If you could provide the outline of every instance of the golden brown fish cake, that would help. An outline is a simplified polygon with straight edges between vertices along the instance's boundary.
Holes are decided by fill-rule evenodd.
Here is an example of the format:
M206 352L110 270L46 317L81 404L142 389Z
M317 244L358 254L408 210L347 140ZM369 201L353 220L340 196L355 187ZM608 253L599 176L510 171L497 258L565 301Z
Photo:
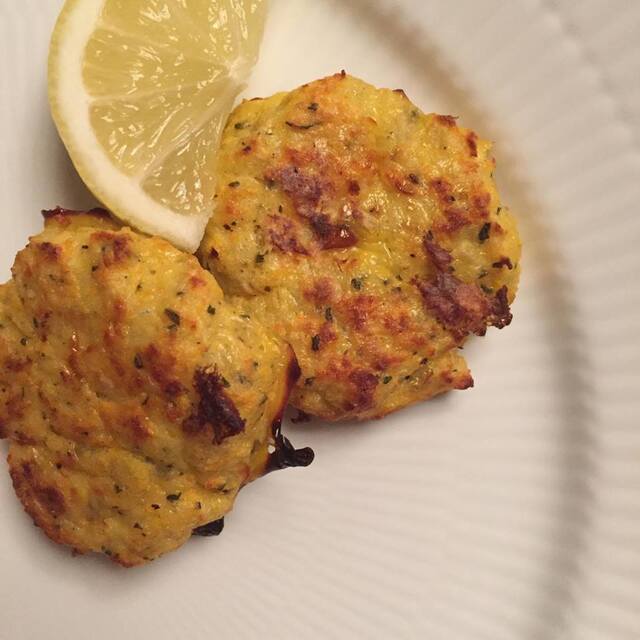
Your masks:
M100 550L125 566L139 565L183 544L193 531L209 535L219 531L221 518L231 509L238 490L271 467L310 463L311 450L295 452L279 432L279 421L291 387L299 372L293 353L262 326L226 302L212 275L201 268L196 259L158 238L149 238L117 225L101 214L75 215L57 209L48 216L45 229L16 256L12 280L0 288L0 436L10 439L9 466L15 489L27 512L49 537L83 552Z
M490 144L458 125L453 117L422 113L401 91L382 90L342 73L307 84L293 91L242 103L228 119L217 163L218 183L216 212L208 226L200 251L201 260L216 276L226 292L240 298L247 313L254 313L292 344L303 372L291 400L302 411L331 420L376 417L450 389L465 389L474 382L458 349L470 334L482 335L489 324L500 328L508 324L519 275L520 243L513 216L501 205L492 176L494 165Z

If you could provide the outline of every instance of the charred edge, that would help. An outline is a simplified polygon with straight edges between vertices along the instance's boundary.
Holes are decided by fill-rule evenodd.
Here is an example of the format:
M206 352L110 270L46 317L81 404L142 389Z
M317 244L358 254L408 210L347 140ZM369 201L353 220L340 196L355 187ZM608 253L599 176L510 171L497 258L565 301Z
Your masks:
M110 218L110 214L106 209L97 207L87 211L79 210L71 210L58 206L53 209L47 210L45 209L41 210L41 215L46 219L52 218L58 216L68 216L88 214L98 217Z
M273 434L275 443L275 451L269 457L265 471L267 473L277 470L289 467L304 467L308 466L313 462L315 455L313 451L310 447L305 447L297 450L292 444L281 432L281 420L276 420L273 424Z
M478 153L477 152L477 143L478 137L475 132L471 131L466 135L466 140L470 153L471 157L477 157Z
M192 531L192 535L194 536L211 537L220 535L223 530L224 526L224 517L219 519L211 522L201 526L196 527Z
M436 118L440 123L444 125L449 127L453 127L456 126L456 117L449 115L437 115Z
M507 326L511 323L513 316L510 310L508 299L508 290L506 285L503 285L496 293L494 298L492 301L492 313L490 320L492 326L501 329Z
M509 308L507 287L503 286L493 297L486 295L477 285L465 283L449 273L439 272L433 280L429 281L413 280L419 289L426 307L434 316L439 323L452 332L458 340L469 334L484 335L488 324L500 329L511 323L512 315Z
M194 376L194 385L200 397L197 409L184 423L185 430L193 432L200 431L208 424L212 427L215 444L220 444L224 439L241 433L245 427L245 422L240 415L233 401L228 395L225 389L222 377L218 374L217 370L209 371L198 369Z

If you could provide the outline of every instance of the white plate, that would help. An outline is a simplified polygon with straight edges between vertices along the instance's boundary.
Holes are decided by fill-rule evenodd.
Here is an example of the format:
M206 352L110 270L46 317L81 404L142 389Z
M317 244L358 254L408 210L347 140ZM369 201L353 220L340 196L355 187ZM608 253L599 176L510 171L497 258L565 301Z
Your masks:
M476 341L467 349L477 386L371 424L330 427L302 425L287 429L297 443L313 445L318 456L311 468L281 471L245 489L220 539L192 541L181 550L142 569L124 570L94 557L72 558L67 550L49 543L22 512L4 471L0 477L0 639L130 639L358 638L450 640L640 639L640 73L640 4L634 2L387 0L274 0L263 49L248 95L266 95L343 68L378 85L401 87L424 109L459 115L463 123L495 140L502 194L519 214L524 244L523 279L511 328ZM0 245L3 277L27 235L40 229L39 209L59 204L80 208L92 202L71 168L49 119L45 91L45 51L60 0L0 0L0 134L2 143Z

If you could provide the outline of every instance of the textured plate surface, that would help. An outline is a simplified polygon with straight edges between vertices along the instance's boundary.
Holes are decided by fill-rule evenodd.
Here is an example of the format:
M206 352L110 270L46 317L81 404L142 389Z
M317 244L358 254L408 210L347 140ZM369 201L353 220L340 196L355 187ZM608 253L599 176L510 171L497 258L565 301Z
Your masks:
M77 558L48 542L21 511L4 470L0 475L0 603L0 640L67 639L422 638L438 640L636 639L640 637L640 290L640 4L621 0L606 2L394 0L273 0L262 55L246 95L266 95L343 68L376 84L403 88L422 108L461 116L462 122L495 141L501 193L519 215L524 243L523 279L512 326L469 345L468 358L476 379L476 388L407 410L375 424L326 427L316 424L288 427L298 444L312 444L318 456L311 468L277 473L245 490L220 539L197 541L147 568L125 571L94 557ZM39 209L59 204L81 208L93 202L74 173L52 127L46 106L45 65L48 40L59 0L0 0L0 133L2 141L0 266L3 278L27 235L40 229Z

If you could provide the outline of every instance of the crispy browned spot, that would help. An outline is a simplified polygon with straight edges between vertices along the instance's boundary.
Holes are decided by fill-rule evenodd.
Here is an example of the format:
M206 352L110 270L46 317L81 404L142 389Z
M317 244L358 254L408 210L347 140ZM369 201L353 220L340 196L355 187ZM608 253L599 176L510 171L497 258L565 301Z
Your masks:
M267 232L271 243L275 248L284 253L295 253L303 255L308 255L309 253L307 249L298 238L296 231L296 225L290 220L283 216L274 215L270 215L268 219L268 225Z
M45 343L47 340L49 322L51 315L51 311L47 311L42 313L36 314L34 321L34 325L37 333L40 338Z
M88 211L76 210L71 210L59 206L50 210L42 210L40 211L46 222L52 219L56 222L64 225L72 216L77 215L89 214L101 218L109 219L110 215L106 209L98 207L92 209Z
M436 115L436 117L437 121L446 126L451 127L456 126L456 117L449 115Z
M426 253L438 271L447 271L451 270L452 255L434 240L432 232L430 231L423 237L423 246Z
M326 305L332 302L334 295L333 285L331 278L325 277L315 280L311 288L304 290L303 294L306 299L318 306Z
M502 287L493 298L488 296L475 284L466 284L450 273L439 272L431 281L419 280L414 281L422 295L426 307L445 328L451 331L456 339L461 339L471 333L483 335L488 325L492 325L501 328L509 324L512 316L509 310L506 287Z
M38 486L34 487L34 492L37 499L41 506L55 518L57 518L65 512L65 502L63 493L55 487L46 485L47 486Z
M298 168L294 166L283 166L285 167L272 168L265 172L265 178L270 181L279 183L284 192L292 199L296 211L305 217L309 217L309 212L304 210L306 207L315 207L319 202L324 190L329 188L328 183L319 177L300 172Z
M133 415L125 421L125 426L135 440L140 441L145 440L152 435L152 431L146 422L139 416Z
M393 92L401 95L403 98L408 99L408 98L405 92L402 88L396 88L398 89L393 89Z
M130 241L128 237L124 235L105 231L101 231L91 234L91 240L100 243L104 243L102 250L102 259L105 266L108 267L120 262L131 256L131 252L129 246Z
M477 143L478 137L476 133L471 131L466 135L466 140L470 153L471 157L477 157Z
M330 342L335 340L338 337L333 327L332 323L327 321L322 325L318 334L320 340L320 344L323 345Z
M329 217L321 211L320 203L323 196L333 191L333 185L322 177L302 172L297 166L287 165L282 167L272 168L265 172L265 177L267 181L278 183L285 193L291 200L297 214L308 221L315 235L323 249L344 248L356 244L357 238L353 232L345 225L332 223ZM292 158L300 155L291 150Z
M490 194L487 192L481 192L473 195L471 199L471 212L474 217L480 219L485 219L489 217L489 206L491 198Z
M353 296L345 297L341 302L340 307L346 323L358 331L363 330L366 325L368 320L375 311L378 305L378 299L371 295L360 294Z
M5 359L4 364L4 368L14 373L18 373L26 368L31 365L31 359L27 357L25 358L15 358L10 356Z
M463 210L456 207L448 207L444 212L446 222L442 225L438 225L445 233L454 233L468 224L470 223Z
M218 444L227 438L241 433L245 427L245 422L240 415L233 401L226 392L223 379L214 367L214 370L197 369L194 375L194 386L199 396L199 401L196 409L183 423L184 430L189 433L195 433L200 432L208 426L212 429L214 442Z
M345 225L338 225L332 224L327 216L323 214L317 214L310 218L311 226L323 249L327 249L346 248L357 244L357 236Z
M162 353L154 344L150 344L143 352L143 360L145 365L145 369L151 377L160 387L167 396L174 397L185 391L182 385L174 376L174 371L176 363L176 357L170 353Z
M421 191L416 180L417 176L414 174L409 174L405 176L399 176L395 174L391 174L389 177L395 189L404 194L411 195L415 195Z
M57 261L57 260L61 254L62 248L49 242L42 242L37 245L38 249L42 252L46 260L53 261Z
M465 375L465 376L458 379L454 380L454 388L459 390L463 390L474 387L474 381L470 373Z
M429 186L435 191L438 198L446 207L452 202L456 200L453 194L453 189L450 183L443 178L438 178L430 181Z
M349 374L349 379L355 390L355 394L352 399L345 408L349 410L365 410L371 408L375 391L378 384L378 377L371 372L365 369L356 369Z

